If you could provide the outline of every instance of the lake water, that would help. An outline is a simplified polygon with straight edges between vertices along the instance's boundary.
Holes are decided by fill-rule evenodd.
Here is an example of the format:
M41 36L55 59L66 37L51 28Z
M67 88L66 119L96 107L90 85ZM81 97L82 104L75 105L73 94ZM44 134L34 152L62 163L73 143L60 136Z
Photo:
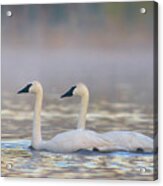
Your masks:
M10 95L9 93L5 93L2 97L2 110L1 114L2 118L2 176L7 177L32 177L65 178L107 179L152 180L154 179L154 153L140 153L118 152L104 153L92 152L84 150L68 154L51 153L44 151L36 151L29 148L32 132L32 122L34 97L29 96L23 97L25 96ZM117 130L127 130L140 132L151 137L153 136L153 113L152 106L148 105L139 105L132 103L110 103L105 100L100 100L100 102L90 102L87 118L87 128L99 132L103 132ZM45 95L42 114L42 133L43 139L49 139L59 133L76 128L77 118L79 110L79 99L69 99L61 100L57 99L57 96Z

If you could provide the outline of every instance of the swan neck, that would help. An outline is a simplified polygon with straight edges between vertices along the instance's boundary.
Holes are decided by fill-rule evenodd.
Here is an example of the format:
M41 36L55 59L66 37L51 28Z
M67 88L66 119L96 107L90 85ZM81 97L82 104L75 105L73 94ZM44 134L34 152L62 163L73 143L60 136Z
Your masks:
M36 149L38 149L40 144L41 144L42 139L41 132L41 116L40 118L42 107L43 91L40 91L36 93L36 98L34 112L33 128L32 141L32 146Z
M78 125L78 127L76 128L81 129L85 129L86 117L88 106L89 98L89 94L84 94L81 98L81 106L79 118Z

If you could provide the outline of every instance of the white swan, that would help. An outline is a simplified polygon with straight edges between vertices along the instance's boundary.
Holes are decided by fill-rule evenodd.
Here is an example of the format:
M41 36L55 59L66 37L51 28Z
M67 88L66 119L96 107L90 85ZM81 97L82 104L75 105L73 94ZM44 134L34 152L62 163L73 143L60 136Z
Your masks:
M33 126L32 139L32 147L37 150L47 150L52 152L67 153L73 152L82 149L94 149L94 148L98 149L107 146L111 145L106 140L101 138L100 135L95 132L87 130L73 130L56 135L55 137L50 140L46 141L42 140L41 131L41 121L40 117L42 106L43 93L43 89L41 85L38 81L35 81L31 83L28 83L25 87L18 91L18 94L25 93L32 93L36 95L36 98L34 112Z
M153 139L149 137L137 132L127 131L112 131L108 132L99 134L101 138L107 141L110 145L104 146L99 147L99 150L104 151L114 151L118 150L131 151L138 151L153 152L154 144ZM81 108L80 112L79 117L77 128L80 129L85 129L86 116L87 112L88 105L89 99L89 93L88 89L86 85L82 83L78 83L77 85L71 87L66 93L61 96L61 98L68 97L72 97L70 96L76 95L81 97Z

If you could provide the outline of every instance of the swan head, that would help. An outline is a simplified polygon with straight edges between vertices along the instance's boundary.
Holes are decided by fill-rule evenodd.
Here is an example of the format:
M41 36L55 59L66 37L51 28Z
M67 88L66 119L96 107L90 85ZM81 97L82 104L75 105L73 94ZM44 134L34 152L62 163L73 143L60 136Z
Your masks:
M85 96L89 96L89 92L87 86L86 85L82 83L78 83L77 85L73 86L67 91L62 96L61 94L61 98L68 97L72 97L73 95L82 96L80 97Z
M17 92L17 94L28 93L32 93L36 94L37 93L42 92L42 88L41 83L37 81L32 81L34 82L29 83L26 85L21 89Z

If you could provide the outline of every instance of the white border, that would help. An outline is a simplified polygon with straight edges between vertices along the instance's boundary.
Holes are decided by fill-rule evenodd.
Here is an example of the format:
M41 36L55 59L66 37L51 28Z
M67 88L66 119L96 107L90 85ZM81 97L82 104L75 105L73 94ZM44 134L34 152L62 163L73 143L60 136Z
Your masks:
M64 186L82 186L87 184L95 186L102 186L107 185L111 186L118 185L132 185L130 184L137 185L144 185L148 186L157 184L158 185L163 185L163 177L162 179L163 174L162 170L163 164L163 160L162 162L163 156L163 149L161 146L161 142L163 138L161 134L163 132L162 128L163 116L160 111L163 111L162 104L163 104L163 100L161 99L161 95L163 95L163 88L161 84L162 81L163 83L163 68L162 61L163 57L163 52L161 51L163 47L163 39L161 33L163 33L163 28L161 22L163 23L163 21L160 21L161 20L163 20L163 1L161 0L156 0L159 4L159 133L159 163L159 180L154 182L150 182L130 181L120 181L100 180L66 180L49 179L35 178L31 179L27 178L26 179L22 178L0 178L0 184L4 186L30 186L28 185L33 186L37 184L40 186L47 185L51 186L50 185L54 186L55 183L55 185ZM121 2L123 0L111 0L113 1L107 0L47 0L49 1L43 0L0 0L0 5L7 4L31 4L29 3L36 4L41 4L56 3L81 2ZM134 0L125 0L129 2Z

